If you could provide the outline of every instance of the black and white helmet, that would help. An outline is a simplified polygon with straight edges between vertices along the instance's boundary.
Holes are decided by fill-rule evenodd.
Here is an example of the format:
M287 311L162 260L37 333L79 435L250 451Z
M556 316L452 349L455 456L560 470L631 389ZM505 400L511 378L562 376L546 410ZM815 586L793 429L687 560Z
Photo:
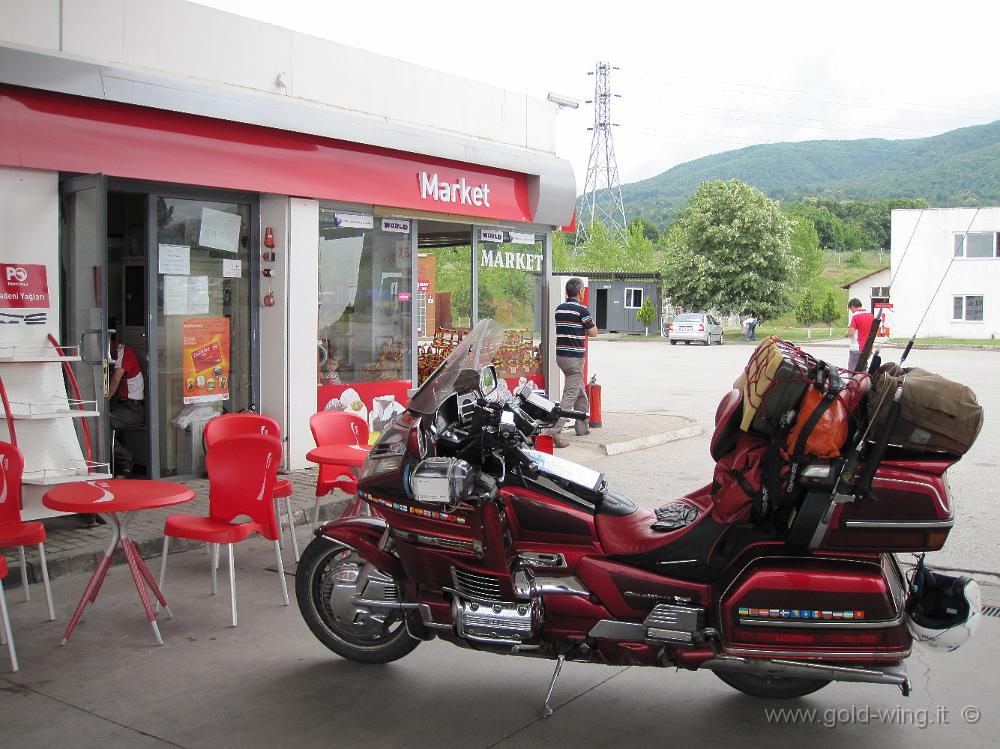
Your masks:
M969 577L955 577L927 570L922 557L914 572L906 605L907 627L914 639L930 649L946 652L954 651L971 638L981 618L981 595L978 584Z

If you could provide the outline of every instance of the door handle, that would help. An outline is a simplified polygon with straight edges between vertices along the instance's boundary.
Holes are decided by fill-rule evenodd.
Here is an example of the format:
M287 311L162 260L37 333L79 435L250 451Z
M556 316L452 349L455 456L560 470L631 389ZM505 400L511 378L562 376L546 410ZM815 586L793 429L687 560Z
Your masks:
M111 357L110 352L110 345L106 330L102 329L91 329L82 331L79 341L79 349L82 362L95 365L108 361ZM99 358L88 358L87 338L91 336L97 337L97 351L100 352Z

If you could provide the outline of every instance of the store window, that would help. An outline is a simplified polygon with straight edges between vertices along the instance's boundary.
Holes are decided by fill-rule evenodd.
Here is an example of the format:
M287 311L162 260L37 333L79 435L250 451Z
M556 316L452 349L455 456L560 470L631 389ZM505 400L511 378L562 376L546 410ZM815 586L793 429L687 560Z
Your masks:
M959 258L975 259L980 258L991 258L1000 257L1000 233L994 232L970 232L954 235L954 257Z
M413 222L406 219L386 219L321 205L319 223L319 283L317 352L317 377L320 409L351 411L368 420L373 438L391 418L402 411L413 376L411 369L413 297L411 262Z
M485 227L478 227L478 246L479 280L478 299L479 317L495 319L505 330L504 342L495 362L499 375L514 383L523 376L542 384L542 371L539 347L543 323L540 319L541 280L543 275L544 237L536 234Z
M643 288L625 288L625 309L638 309L642 307L643 299Z
M953 296L953 321L966 321L981 322L984 318L984 297L982 295L968 296Z

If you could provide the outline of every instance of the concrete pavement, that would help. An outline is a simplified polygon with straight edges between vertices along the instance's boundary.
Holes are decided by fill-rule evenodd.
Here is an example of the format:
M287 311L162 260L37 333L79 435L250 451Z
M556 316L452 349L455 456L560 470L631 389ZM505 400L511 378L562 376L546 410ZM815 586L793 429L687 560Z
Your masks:
M986 619L974 641L952 655L917 651L908 664L914 692L906 699L893 687L835 683L806 698L785 702L761 700L738 694L709 673L568 663L555 690L555 715L541 720L539 713L552 670L551 661L476 653L436 641L422 644L406 658L385 666L360 666L333 655L309 633L295 605L282 607L270 546L258 539L236 547L240 625L231 629L224 568L218 597L209 595L208 558L197 552L171 555L165 592L176 618L160 620L165 646L157 647L126 569L114 567L98 600L65 648L58 645L64 626L87 578L79 572L54 581L59 621L44 622L44 601L24 603L9 595L22 672L8 673L5 652L0 651L0 733L4 749L140 747L361 747L611 747L767 745L785 747L981 747L1000 744L1000 720L992 696L1000 686L995 664L1000 660L1000 619ZM773 708L798 708L798 714L768 713Z

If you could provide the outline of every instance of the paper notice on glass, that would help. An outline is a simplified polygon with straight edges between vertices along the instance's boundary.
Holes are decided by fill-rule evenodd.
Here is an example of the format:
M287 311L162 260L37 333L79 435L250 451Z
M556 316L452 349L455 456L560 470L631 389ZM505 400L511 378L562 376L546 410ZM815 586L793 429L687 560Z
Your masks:
M163 274L185 276L190 274L190 247L183 245L160 244L158 248L158 273Z
M203 247L211 248L231 252L237 252L242 219L240 215L215 210L208 208L202 208L198 244Z
M237 259L222 259L222 274L223 278L240 278L242 274L241 264L241 260Z
M183 315L188 313L188 283L189 279L187 276L165 275L163 279L163 315Z
M207 314L209 311L209 301L208 276L193 276L188 278L187 295L187 312L192 315L201 314Z

